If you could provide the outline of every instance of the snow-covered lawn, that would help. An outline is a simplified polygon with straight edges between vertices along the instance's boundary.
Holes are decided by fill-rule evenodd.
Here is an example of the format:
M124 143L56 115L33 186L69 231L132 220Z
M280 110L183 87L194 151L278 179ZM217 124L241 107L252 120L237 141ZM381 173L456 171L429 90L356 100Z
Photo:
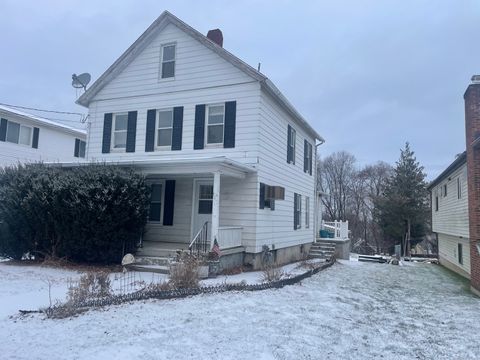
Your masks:
M288 286L282 289L256 292L236 292L197 296L178 300L137 302L89 312L76 318L60 320L46 320L39 314L24 318L10 317L17 310L48 303L47 287L43 281L46 275L57 284L53 289L58 295L65 291L67 278L79 276L75 273L39 267L20 267L0 264L0 357L22 359L228 359L369 359L373 358L396 359L478 359L480 355L480 300L469 293L468 283L436 265L420 264L401 267L383 264L371 264L345 261L338 263L306 280L300 285Z

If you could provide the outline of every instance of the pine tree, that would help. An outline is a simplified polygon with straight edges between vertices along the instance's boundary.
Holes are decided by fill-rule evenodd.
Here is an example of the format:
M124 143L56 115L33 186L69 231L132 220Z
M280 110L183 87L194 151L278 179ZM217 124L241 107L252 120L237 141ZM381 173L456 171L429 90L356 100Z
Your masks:
M425 180L426 175L423 168L416 159L414 152L410 148L408 141L401 151L400 158L396 163L392 177L389 180L385 189L383 196L377 200L377 218L382 229L385 235L389 237L396 244L401 244L402 253L409 254L411 244L410 239L417 239L425 234L427 217L429 212L428 199L428 192Z

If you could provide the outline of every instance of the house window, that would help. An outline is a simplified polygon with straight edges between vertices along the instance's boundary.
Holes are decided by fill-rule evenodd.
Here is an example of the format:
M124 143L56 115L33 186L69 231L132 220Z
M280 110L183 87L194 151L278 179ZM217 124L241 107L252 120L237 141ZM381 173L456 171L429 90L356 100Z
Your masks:
M263 183L260 183L259 205L260 210L261 209L270 208L270 210L275 210L275 201L274 199L270 197L271 189L272 187Z
M443 187L443 196L446 197L447 195L447 184L444 184Z
M157 142L157 147L161 147L166 146L171 147L172 143L173 121L173 108L168 110L162 110L158 111Z
M461 183L460 177L458 177L457 180L457 198L460 199L461 199L462 196Z
M305 200L305 227L308 228L309 228L310 222L310 204L309 197L306 197Z
M198 214L212 214L213 200L213 185L200 185L199 188Z
M86 146L86 141L84 141L79 139L75 139L75 146L74 153L74 157L85 158Z
M225 109L224 105L212 105L208 107L206 132L207 144L223 144L224 130Z
M150 205L149 217L149 221L154 222L159 222L161 218L161 211L162 195L162 191L163 187L162 184L152 184L151 186Z
M287 155L287 162L290 163L295 164L295 158L296 138L296 131L289 124L288 129L288 134Z
M438 211L439 209L439 200L438 193L435 197L435 211Z
M463 264L463 245L460 243L458 243L458 260L459 264Z
M18 123L10 121L7 121L7 125L6 140L8 142L24 145L30 146L32 139L32 128L28 126L21 125Z
M121 114L114 114L113 139L113 149L126 149L127 132L128 116L126 112Z
M312 172L312 144L305 140L304 145L305 145L304 154L304 172L309 173L311 176Z
M175 44L162 45L161 58L162 58L161 73L161 78L171 78L175 76L175 66L176 48Z
M294 230L301 228L301 195L296 193L294 193Z

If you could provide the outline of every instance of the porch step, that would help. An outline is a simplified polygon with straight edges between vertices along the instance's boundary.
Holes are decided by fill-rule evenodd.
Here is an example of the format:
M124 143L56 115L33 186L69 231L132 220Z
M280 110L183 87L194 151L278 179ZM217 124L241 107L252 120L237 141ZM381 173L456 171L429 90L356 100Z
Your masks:
M184 243L163 242L149 241L145 241L142 247L137 250L136 256L141 257L154 257L159 258L157 257L171 258L175 257L178 251L183 250L188 250L188 244Z
M169 266L172 260L168 257L162 257L142 256L138 256L136 257L135 258L135 264L151 266L151 265L158 266Z
M335 243L331 242L324 241L320 241L316 240L318 241L312 245L309 252L309 258L328 259L332 257L335 253Z
M169 274L170 272L170 268L169 266L155 265L151 265L139 264L135 263L130 265L127 267L131 270L145 272L152 272L165 274Z

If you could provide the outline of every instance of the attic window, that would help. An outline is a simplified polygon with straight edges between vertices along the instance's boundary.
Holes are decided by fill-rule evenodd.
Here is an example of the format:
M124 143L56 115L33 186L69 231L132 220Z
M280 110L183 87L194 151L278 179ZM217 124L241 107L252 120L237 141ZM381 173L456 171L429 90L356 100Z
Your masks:
M162 61L161 68L161 79L167 78L171 78L175 76L175 64L176 48L176 44L168 44L162 46L161 51L161 57Z

